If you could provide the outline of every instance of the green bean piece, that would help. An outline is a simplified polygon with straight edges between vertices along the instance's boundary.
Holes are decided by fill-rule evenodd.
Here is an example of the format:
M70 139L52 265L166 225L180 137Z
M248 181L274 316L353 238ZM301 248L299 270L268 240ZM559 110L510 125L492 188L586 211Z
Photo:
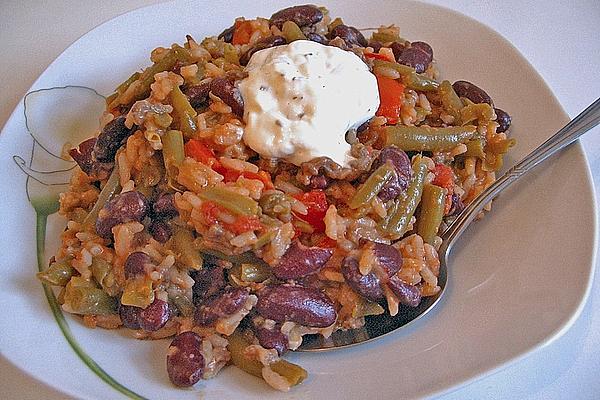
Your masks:
M423 190L421 202L421 212L417 224L417 232L423 239L427 243L432 244L436 236L444 214L446 191L441 187L430 184L425 184Z
M241 266L240 277L242 281L247 282L262 282L271 277L271 273L270 268L267 264L242 263Z
M308 374L303 368L296 364L291 363L285 360L280 360L270 365L271 370L282 376L289 382L290 386L295 386L299 384L306 379Z
M193 137L197 130L195 119L197 113L191 105L186 95L181 90L179 87L175 86L170 94L174 112L177 116L179 124L179 128L187 139Z
M484 161L482 167L483 170L489 172L493 171L497 171L501 169L503 165L503 157L506 152L517 143L515 139L504 139L497 142L492 143L488 143L485 148L486 151Z
M476 131L476 127L472 125L447 127L411 126L395 125L393 126L386 126L384 130L385 146L394 145L405 151L450 151L458 144L466 142L473 137Z
M173 45L169 51L158 61L151 66L147 67L139 76L136 80L130 82L128 86L135 84L134 95L132 100L135 101L146 98L150 94L151 86L154 81L154 75L161 72L173 69L178 61L184 62L188 62L191 60L191 56L188 50L178 45ZM121 95L126 92L124 91L111 102L107 108L112 109L120 105L129 105L132 101L128 99L123 99Z
M299 219L295 219L293 222L293 226L298 230L303 233L311 234L314 233L314 227L310 224L306 222Z
M139 79L141 73L136 71L126 80L117 87L115 91L116 92L120 94L126 91L132 83Z
M486 146L485 145L485 150L493 154L503 154L507 153L509 149L513 147L516 143L516 140L513 138L508 139L503 139L498 141L494 141L488 142Z
M110 263L105 260L98 257L93 257L91 267L92 275L97 283L105 290L114 284L114 277L112 273L112 267Z
M374 61L374 68L376 69L381 67L394 69L403 76L408 76L416 72L414 68L401 64L394 62L376 59Z
M121 95L117 92L114 92L105 99L105 102L108 109L111 109L111 104Z
M203 62L199 62L195 64L198 68L198 69L197 73L193 76L186 76L185 81L186 84L192 85L196 85L200 83L205 77L205 63ZM227 53L223 56L225 57L232 58L232 55L227 55ZM227 49L227 46L224 48ZM236 51L236 55L237 57L237 53ZM226 51L229 52L229 50ZM239 65L239 60L238 63Z
M195 311L195 307L192 301L186 296L180 293L175 294L168 297L175 305L181 314L185 317L189 317L193 315Z
M140 72L134 72L128 79L123 82L116 88L114 93L106 98L106 103L109 109L113 108L115 107L111 107L112 103L123 93L128 89L131 84L139 79Z
M239 55L237 49L232 44L228 43L227 42L224 46L224 57L225 61L230 62L228 63L239 65Z
M121 298L121 303L125 305L136 306L136 307L145 308L151 304L154 300L153 282L148 276L139 276L127 280Z
M350 208L355 209L369 203L378 194L388 181L392 179L395 173L394 168L387 163L382 165L374 171L360 188L356 191L349 204Z
M408 76L403 81L409 89L420 91L436 91L439 87L439 83L436 81L423 75L419 74L415 72Z
M328 31L330 32L336 27L345 23L343 21L341 18L337 17L329 23L328 27Z
M466 147L467 147L467 151L461 155L471 157L477 157L482 159L485 157L484 148L484 144L482 139L473 139L475 140L470 140L465 143Z
M229 284L235 287L237 287L242 286L243 280L242 282L241 275L241 265L239 264L234 264L234 266L228 269L227 277Z
M244 354L244 349L252 344L245 339L239 331L236 331L227 338L229 342L228 347L233 364L247 373L262 378L262 374L263 364L256 360L246 358ZM275 372L285 378L288 383L292 386L298 385L307 377L307 373L302 367L284 360L280 360L268 366Z
M271 217L276 219L280 217L289 218L291 211L291 203L293 199L290 198L290 196L284 193L276 191L271 193L263 194L259 200L259 204L261 208L263 215L267 215Z
M201 270L203 266L203 260L201 254L195 246L192 232L184 228L177 228L173 234L172 239L172 246L180 263L186 267L196 270Z
M379 225L381 229L385 231L386 230L391 218L397 211L400 205L400 198L403 196L401 195L396 199L392 200L391 203L386 209L387 212L386 215L382 220Z
M164 164L167 176L168 185L172 188L176 189L180 188L177 182L178 168L185 158L184 141L182 132L177 130L169 130L163 135L161 139L163 147L162 151Z
M272 241L275 236L275 232L272 231L268 231L258 237L256 242L255 242L253 246L255 250L263 247Z
M263 366L258 360L251 360L245 357L243 352L245 348L252 344L246 340L240 332L236 330L232 335L228 336L228 349L230 353L233 364L247 373L257 377L262 378L262 370Z
M209 257L213 257L230 262L235 265L245 263L252 264L260 263L264 262L253 253L249 251L241 254L236 254L228 255L217 250L200 246L199 250L201 254L205 254Z
M501 169L503 165L503 158L502 154L486 153L485 157L482 164L482 170L489 172L497 171Z
M72 313L84 315L94 314L96 315L117 314L117 300L109 295L101 289L97 288L91 282L87 281L80 277L73 277L70 282L66 285L64 295L64 301L65 309Z
M406 231L414 213L421 200L423 188L428 171L427 163L420 156L416 156L413 162L413 176L407 190L401 195L398 207L386 222L383 228L384 232L397 237L401 237Z
M202 200L211 201L224 208L236 214L241 215L250 216L257 215L260 209L258 203L249 197L240 194L221 187L212 187L202 190L198 195Z
M404 84L410 89L422 91L435 91L439 88L439 83L432 79L420 74L417 74L414 68L398 63L376 59L374 62L374 68L375 70L380 67L393 69L402 75Z
M371 315L379 315L385 312L384 308L376 302L370 302L361 298L357 303L352 312L352 318L358 318L363 317Z
M297 40L306 40L306 37L297 24L292 21L286 21L282 26L282 33L285 38L287 43L290 43Z
M485 103L480 103L476 104L470 104L464 107L460 111L460 119L464 125L476 121L480 124L487 123L495 119L495 113L493 109L489 104Z
M371 37L372 39L381 43L398 42L403 43L406 41L399 36L399 35L391 33L392 32L374 32Z
M91 210L84 219L82 224L84 229L87 230L95 229L95 224L100 211L112 198L120 192L120 179L117 162L113 169L113 170L106 183L99 194L95 204Z
M449 81L445 80L439 85L439 94L444 108L448 113L454 117L454 124L459 126L461 119L461 110L464 106L462 102Z
M188 50L180 46L175 44L171 48L163 57L151 66L145 69L139 77L140 84L136 91L136 101L147 97L150 91L150 86L154 81L154 75L160 72L171 70L178 61L186 62L191 60L191 56Z
M37 278L44 283L49 284L55 286L65 286L70 280L76 271L71 265L71 258L65 258L58 261L51 263L48 268L36 274Z

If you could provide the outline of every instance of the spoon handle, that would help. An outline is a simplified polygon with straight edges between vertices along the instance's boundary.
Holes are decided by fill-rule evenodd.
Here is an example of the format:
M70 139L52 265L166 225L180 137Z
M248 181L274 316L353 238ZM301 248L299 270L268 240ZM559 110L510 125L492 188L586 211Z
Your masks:
M476 198L462 211L451 225L442 234L443 243L440 249L440 255L449 250L455 239L459 237L467 227L483 208L487 204L501 192L523 175L549 157L572 143L589 130L600 123L600 97L587 108L556 133L507 171L503 176L499 178Z

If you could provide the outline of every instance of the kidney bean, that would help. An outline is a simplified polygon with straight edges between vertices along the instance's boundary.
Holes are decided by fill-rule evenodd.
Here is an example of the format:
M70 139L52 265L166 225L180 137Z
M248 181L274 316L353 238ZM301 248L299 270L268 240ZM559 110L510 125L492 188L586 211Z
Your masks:
M205 264L201 270L191 272L190 275L195 282L193 288L193 300L196 305L213 296L220 292L225 286L224 269L221 267L208 264Z
M402 266L403 261L401 253L393 246L381 243L369 242L363 247L363 251L371 251L376 265L373 265L371 271L365 275L360 272L358 258L353 254L346 257L342 263L342 273L346 281L357 293L371 301L378 301L384 297L384 293L382 284L386 282L399 271Z
M208 100L209 93L211 88L210 86L210 82L203 82L196 85L190 85L185 87L183 91L186 96L187 96L191 106L194 108L199 108L207 104Z
M406 190L410 181L412 174L412 170L410 160L407 154L402 150L396 147L390 146L382 149L378 157L375 161L373 167L375 169L389 161L394 167L396 174L391 180L386 183L377 196L383 201L386 202L395 198Z
M390 245L382 243L370 242L363 248L367 251L372 251L378 265L382 270L384 274L390 277L398 272L402 268L403 260L401 253L394 247Z
M327 38L319 34L315 33L307 33L306 36L308 40L322 44L326 45L328 42Z
M372 271L363 276L359 270L359 264L358 259L348 256L343 260L342 267L342 273L346 281L351 288L359 294L369 300L373 301L377 301L385 297L381 286L381 282L375 273Z
M327 248L311 247L307 247L298 241L294 241L290 246L286 252L281 258L278 264L273 267L273 272L276 277L283 280L288 279L297 279L318 272L331 257L333 253L333 249Z
M452 202L451 208L450 209L448 213L449 216L458 215L464 208L465 207L459 195L455 193L453 193L451 198Z
M369 120L368 120L364 122L356 128L356 132L358 133L362 133L364 131L369 127L371 120L370 118Z
M150 256L143 252L134 252L129 255L126 260L124 266L125 277L128 279L136 276L145 274L146 272L145 265L152 262Z
M165 221L161 219L157 219L152 221L149 227L149 231L154 239L160 243L165 243L169 240L172 235L172 230L169 224Z
M329 326L335 322L337 315L333 303L329 297L318 289L298 286L280 285L265 288L265 289L259 293L256 308L259 314L266 318L279 322L292 321L304 326L315 327L325 327Z
M255 52L268 48L274 47L286 44L286 41L284 37L275 35L277 36L271 36L263 39L259 41L251 48L245 53L240 56L240 64L246 66L250 59Z
M280 356L288 350L289 341L287 337L276 327L273 329L268 329L261 327L254 327L254 331L255 335L258 340L260 345L267 349L275 349Z
M95 225L97 234L102 237L109 239L112 235L112 229L115 225L133 221L141 221L146 215L148 211L148 203L144 195L136 191L130 191L118 195L108 202L99 213L98 218Z
M270 23L281 29L285 21L292 21L300 27L316 24L323 19L323 14L320 9L312 5L300 5L286 8L278 11L273 14L270 19Z
M212 324L218 319L234 314L242 308L249 296L249 292L244 288L239 287L235 288L230 287L223 292L216 295L208 299L196 309L194 320L198 325L205 326Z
M139 319L139 315L142 309L138 307L120 304L119 309L119 314L123 325L128 328L136 330L140 328Z
M392 291L398 298L400 303L411 307L415 307L419 305L421 300L421 294L419 290L416 286L403 282L397 275L393 275L388 282L388 286Z
M141 310L138 319L140 328L146 331L156 331L163 327L169 319L171 315L171 311L168 303L159 299L155 299L149 306Z
M329 183L329 179L326 176L322 175L315 175L310 178L310 182L309 187L312 189L324 189L328 187L330 182Z
M484 90L473 84L467 81L455 81L452 86L459 97L463 97L467 98L473 102L478 104L481 103L486 103L492 105L494 104L491 98Z
M390 46L396 60L398 60L401 54L406 48L407 47L403 44L399 42L393 42Z
M511 122L511 118L509 114L502 110L498 108L494 108L496 115L497 116L496 121L499 125L498 129L497 127L497 132L505 132L510 126Z
M201 351L202 338L197 334L190 331L186 331L176 336L170 344L167 355L167 372L172 383L177 386L184 387L188 387L193 385L199 381L203 374L205 366L205 361Z
M419 49L420 50L428 55L429 61L430 64L433 60L433 50L431 46L428 43L420 41L416 41L418 42L412 42L410 46L410 47Z
M155 299L145 310L139 307L126 305L121 304L119 308L119 315L124 326L131 329L142 329L146 331L155 331L163 327L172 315L168 303L159 299Z
M340 24L333 29L328 35L329 39L333 39L337 37L341 38L349 46L358 46L365 47L369 44L365 38L359 30L353 27Z
M95 138L90 138L79 144L78 148L74 148L69 150L69 154L73 159L79 166L83 172L89 175L92 173L94 164L93 155L93 150L97 139Z
M384 45L380 42L372 39L369 39L368 42L368 47L369 47L373 48L373 52L378 53L382 46Z
M212 80L210 84L210 91L216 96L220 98L223 102L231 107L233 113L240 117L243 117L244 105L240 91L235 85L233 81L225 77L217 77Z
M218 35L218 39L220 39L227 43L231 43L235 29L235 25L232 26L226 29Z
M422 73L428 68L433 58L433 51L427 43L423 42L413 42L410 47L403 50L399 55L397 61L401 64L413 67L417 73Z
M163 218L173 218L179 214L175 204L174 197L173 193L161 193L156 200L152 206L154 215Z
M130 129L125 126L125 116L119 116L105 125L102 131L99 135L94 145L94 153L95 159L101 162L113 162L117 151L121 146L124 140L134 132L134 128Z

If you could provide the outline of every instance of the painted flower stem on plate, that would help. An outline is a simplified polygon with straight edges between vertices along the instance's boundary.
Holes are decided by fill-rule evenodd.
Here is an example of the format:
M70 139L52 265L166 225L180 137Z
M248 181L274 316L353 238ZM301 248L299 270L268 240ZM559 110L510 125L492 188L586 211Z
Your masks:
M119 383L98 365L81 347L74 337L70 328L64 316L59 303L52 289L46 284L42 284L48 302L54 317L59 327L65 338L73 350L86 366L100 378L109 385L129 398L137 400L142 400L146 398L136 393ZM47 221L47 215L36 211L36 240L38 271L43 271L45 267L45 240Z
M45 256L48 217L59 210L58 193L66 188L74 163L63 158L61 154L63 146L77 144L83 139L75 136L88 134L93 131L88 128L98 123L93 121L98 115L97 109L104 106L104 97L88 87L67 86L34 91L27 94L24 99L26 128L33 139L32 153L28 164L21 156L15 155L13 159L19 168L27 175L26 186L27 196L36 214L36 252L38 268L40 272L46 268L47 260ZM84 351L75 338L64 315L54 292L49 285L42 284L45 295L55 320L66 340L76 354L89 369L112 388L131 399L139 400L146 399L118 382L103 369ZM51 116L51 122L47 125L42 121L45 116ZM64 106L67 99L72 107ZM65 123L70 124L69 129L65 129ZM46 168L43 172L36 168ZM52 118L58 122L53 125ZM68 115L60 114L67 111ZM61 110L54 110L60 106Z

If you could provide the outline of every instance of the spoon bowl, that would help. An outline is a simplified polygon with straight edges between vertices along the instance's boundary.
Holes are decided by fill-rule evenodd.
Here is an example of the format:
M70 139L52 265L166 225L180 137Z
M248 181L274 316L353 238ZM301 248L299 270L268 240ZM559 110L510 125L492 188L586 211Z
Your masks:
M376 316L365 317L365 324L362 328L335 332L329 338L325 338L320 335L305 335L300 351L323 351L352 346L367 342L391 333L405 326L427 314L439 301L445 291L447 280L447 272L450 265L450 257L453 246L472 221L480 214L484 207L504 190L521 177L551 156L571 144L588 131L600 123L600 97L571 121L511 168L493 183L468 205L448 226L441 234L442 243L438 251L440 262L440 267L438 279L440 290L435 296L425 297L416 308L401 306L397 315L392 317L386 313Z

